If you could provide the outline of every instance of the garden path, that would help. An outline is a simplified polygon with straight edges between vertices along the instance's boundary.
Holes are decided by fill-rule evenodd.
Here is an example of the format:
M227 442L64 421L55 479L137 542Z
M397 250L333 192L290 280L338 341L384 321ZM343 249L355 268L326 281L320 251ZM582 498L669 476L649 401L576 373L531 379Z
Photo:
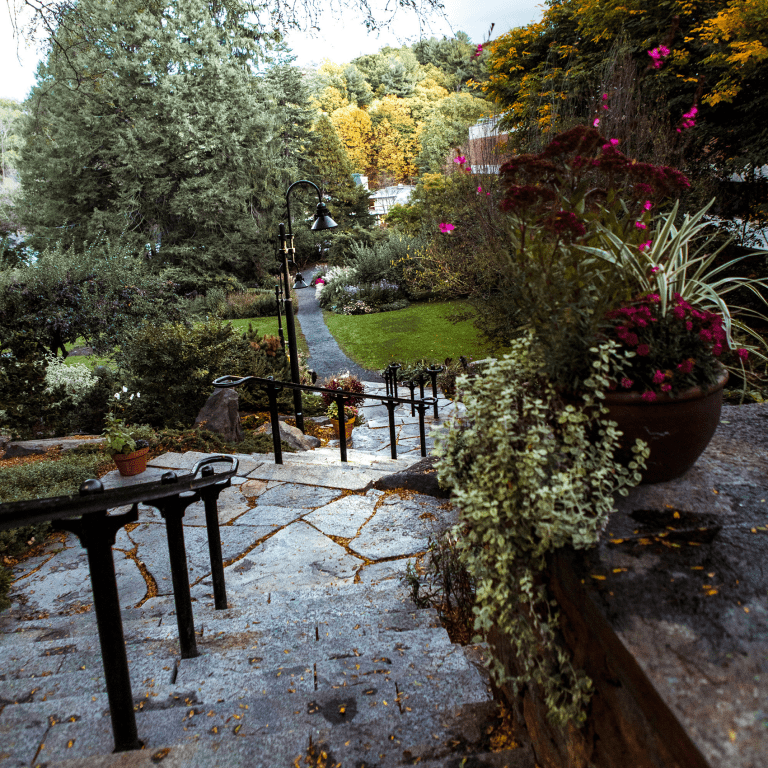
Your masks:
M337 373L347 370L361 380L381 382L382 378L378 372L364 369L356 364L345 355L326 326L314 287L311 287L298 292L298 310L297 315L310 352L308 366L317 372L319 380ZM303 273L307 283L311 283L313 277L319 270L319 266L310 271Z

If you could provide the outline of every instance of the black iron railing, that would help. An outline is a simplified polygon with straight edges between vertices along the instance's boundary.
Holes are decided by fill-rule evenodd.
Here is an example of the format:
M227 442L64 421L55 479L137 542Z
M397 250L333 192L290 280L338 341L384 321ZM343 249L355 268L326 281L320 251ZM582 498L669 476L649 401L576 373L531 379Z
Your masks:
M112 550L119 528L138 520L138 504L143 503L157 508L165 519L181 653L182 658L191 658L197 655L182 519L188 505L201 500L204 504L216 609L226 609L227 603L218 519L217 501L221 491L230 486L238 467L236 457L219 455L207 458L195 464L190 473L179 475L172 471L166 472L157 481L105 490L100 480L86 480L75 495L0 504L0 531L50 521L58 528L74 533L87 551L96 617L116 752L142 748L138 737ZM221 461L232 465L224 472L216 473L212 465ZM130 511L122 514L108 514L108 510L130 505Z
M268 398L275 459L275 464L283 464L280 440L279 419L276 394L284 388L321 394L328 393L336 400L339 415L344 413L344 403L353 397L379 401L388 409L391 459L397 459L397 437L394 411L397 406L402 404L411 405L411 416L418 410L421 456L427 456L425 420L425 412L432 406L434 410L434 418L438 418L437 397L424 397L424 381L421 382L419 399L415 397L416 383L412 382L409 398L402 398L397 395L397 382L395 378L391 388L387 383L386 395L377 395L369 393L356 393L288 382L275 381L273 377L264 378L251 376L242 377L232 376L223 376L212 382L215 388L230 388L245 385L266 388ZM339 422L339 443L341 462L347 462L347 445L342 415Z

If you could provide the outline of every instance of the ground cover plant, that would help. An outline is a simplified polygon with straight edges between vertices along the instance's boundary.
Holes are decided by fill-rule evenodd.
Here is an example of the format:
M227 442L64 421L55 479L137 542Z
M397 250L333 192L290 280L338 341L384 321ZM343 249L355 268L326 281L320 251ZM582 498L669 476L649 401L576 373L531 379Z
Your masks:
M438 361L466 352L478 358L491 354L491 345L484 341L470 319L453 323L450 318L472 312L466 301L451 301L420 303L399 311L351 317L329 313L324 314L327 325L346 355L360 366L371 370L383 369L391 362L429 358Z

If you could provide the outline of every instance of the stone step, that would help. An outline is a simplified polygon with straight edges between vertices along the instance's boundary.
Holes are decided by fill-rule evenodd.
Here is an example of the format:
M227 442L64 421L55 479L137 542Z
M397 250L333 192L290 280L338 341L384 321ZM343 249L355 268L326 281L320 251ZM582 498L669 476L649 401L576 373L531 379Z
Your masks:
M183 765L249 765L290 766L310 750L310 744L319 745L344 765L358 765L375 757L374 765L412 764L414 759L447 756L457 747L482 741L485 725L495 709L487 693L472 685L472 679L456 674L452 683L442 680L435 684L425 679L425 694L399 690L387 681L301 691L280 696L250 692L240 698L226 701L202 701L196 692L177 689L178 699L155 697L145 700L137 714L137 730L148 751L186 743ZM62 703L58 712L48 702L7 708L0 717L0 732L8 735L6 752L21 765L37 764L44 760L49 767L70 756L77 758L70 765L94 765L96 755L108 755L113 748L110 721L104 710L103 696L90 703L100 712L79 717L72 704ZM46 745L36 755L29 755L37 739Z

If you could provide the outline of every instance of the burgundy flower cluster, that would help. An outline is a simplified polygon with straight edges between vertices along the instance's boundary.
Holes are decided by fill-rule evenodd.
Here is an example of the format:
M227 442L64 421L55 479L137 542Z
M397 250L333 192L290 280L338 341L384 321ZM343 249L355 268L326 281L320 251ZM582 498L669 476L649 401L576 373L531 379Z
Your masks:
M665 317L660 314L660 298L658 294L648 294L632 305L618 308L607 313L606 319L611 322L611 335L624 346L637 354L631 361L631 369L618 384L620 388L642 392L642 399L651 402L657 399L658 394L678 391L704 381L712 381L719 369L717 361L728 348L726 332L720 314L697 309L676 292L673 297L673 305ZM748 357L747 349L736 349L736 354L742 361Z
M500 175L505 186L505 196L501 203L501 209L510 212L559 236L581 237L587 232L589 222L598 208L609 200L609 190L619 191L612 205L617 206L618 196L629 202L639 216L650 202L671 196L690 186L689 180L679 171L670 167L637 162L619 151L617 139L606 139L597 128L579 125L556 136L544 150L537 154L519 155L501 166ZM577 225L572 217L579 217Z

